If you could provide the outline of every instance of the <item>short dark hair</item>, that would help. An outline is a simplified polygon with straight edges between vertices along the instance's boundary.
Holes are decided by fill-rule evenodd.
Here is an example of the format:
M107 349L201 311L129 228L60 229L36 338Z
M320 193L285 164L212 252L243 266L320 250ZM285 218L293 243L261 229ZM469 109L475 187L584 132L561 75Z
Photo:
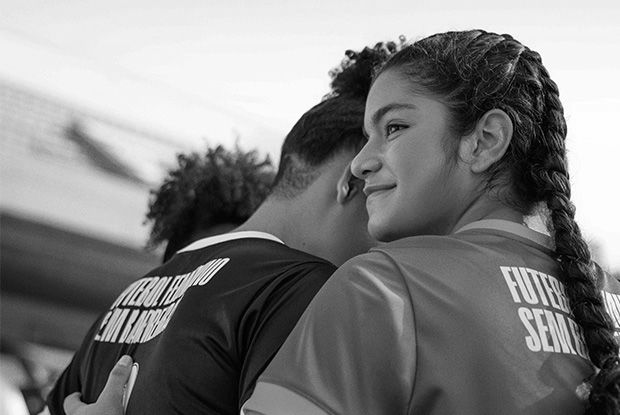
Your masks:
M344 150L357 151L363 144L362 130L364 109L364 100L359 98L333 97L322 102L311 109L302 116L294 126L285 139L282 148L278 172L274 181L274 194L286 197L294 197L309 186L318 176L319 172L318 167L327 161L337 153Z
M359 52L349 50L345 52L345 57L341 64L329 72L332 78L331 90L321 102L302 115L286 137L282 147L278 171L274 183L274 195L288 198L296 196L308 187L318 176L320 166L342 151L359 151L365 142L362 131L365 103L375 68L379 66L401 47L393 42L381 42L372 47L366 47Z

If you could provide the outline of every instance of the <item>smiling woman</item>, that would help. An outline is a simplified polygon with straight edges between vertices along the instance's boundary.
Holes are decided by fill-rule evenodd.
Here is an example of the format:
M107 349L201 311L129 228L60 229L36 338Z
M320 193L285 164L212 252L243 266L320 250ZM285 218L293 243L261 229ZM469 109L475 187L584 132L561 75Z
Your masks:
M456 227L460 219L456 214L455 204L464 208L468 207L466 196L471 193L471 186L466 186L466 176L463 171L464 165L455 163L446 152L446 144L455 139L448 123L449 108L440 102L420 94L413 93L408 80L398 73L389 72L377 79L368 98L366 111L368 142L355 159L352 168L355 175L366 180L367 207L369 212L369 229L378 240L388 241L412 235L427 234L446 234ZM381 151L382 157L376 156Z
M365 180L370 234L387 243L345 263L322 288L259 381L253 395L244 407L248 414L329 413L415 414L582 414L617 414L620 410L620 364L613 323L605 310L599 287L608 292L606 298L620 293L620 285L595 264L575 222L566 162L566 126L556 84L550 78L539 55L510 36L475 30L443 33L419 40L393 56L378 72L368 96L364 120L368 141L351 165L355 176ZM551 237L524 226L524 218L541 208L546 212Z

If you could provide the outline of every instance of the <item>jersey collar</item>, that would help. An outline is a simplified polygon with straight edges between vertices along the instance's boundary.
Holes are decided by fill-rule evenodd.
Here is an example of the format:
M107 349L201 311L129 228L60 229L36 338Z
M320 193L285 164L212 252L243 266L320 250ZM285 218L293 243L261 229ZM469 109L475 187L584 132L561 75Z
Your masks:
M487 219L470 223L458 229L455 233L459 233L470 230L477 229L488 229L501 231L512 234L531 241L548 249L553 249L553 244L551 238L547 235L533 230L522 224L505 220L497 219Z
M265 239L284 244L284 242L272 234L258 231L241 231L239 232L234 232L213 236L200 239L194 242L182 249L178 251L178 253L201 249L206 247L224 242L240 239L249 238L254 238Z

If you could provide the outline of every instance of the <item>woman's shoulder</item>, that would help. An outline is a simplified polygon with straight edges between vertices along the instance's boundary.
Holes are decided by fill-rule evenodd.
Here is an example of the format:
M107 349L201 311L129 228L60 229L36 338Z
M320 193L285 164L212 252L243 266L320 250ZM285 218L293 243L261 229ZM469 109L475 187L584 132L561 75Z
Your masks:
M426 272L430 266L441 263L442 259L446 258L449 252L463 252L462 247L458 249L462 242L448 236L417 236L397 240L392 242L380 244L364 254L356 256L343 264L337 271L335 275L339 275L343 278L354 280L367 279L367 280L380 279L402 280L403 276L415 271Z
M377 252L398 261L398 258L406 258L410 260L416 258L427 258L444 256L448 253L457 251L462 252L476 249L474 243L461 235L424 235L399 239L388 243L381 244L371 249L370 253Z

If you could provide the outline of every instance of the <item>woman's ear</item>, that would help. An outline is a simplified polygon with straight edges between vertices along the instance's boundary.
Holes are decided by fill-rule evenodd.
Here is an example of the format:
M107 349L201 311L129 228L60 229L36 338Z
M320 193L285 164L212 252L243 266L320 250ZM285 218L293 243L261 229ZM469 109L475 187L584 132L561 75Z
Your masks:
M461 158L466 161L470 169L474 173L483 173L492 165L503 157L511 141L513 134L513 124L511 119L503 110L497 109L493 109L488 111L479 119L473 132L464 138L459 150Z

